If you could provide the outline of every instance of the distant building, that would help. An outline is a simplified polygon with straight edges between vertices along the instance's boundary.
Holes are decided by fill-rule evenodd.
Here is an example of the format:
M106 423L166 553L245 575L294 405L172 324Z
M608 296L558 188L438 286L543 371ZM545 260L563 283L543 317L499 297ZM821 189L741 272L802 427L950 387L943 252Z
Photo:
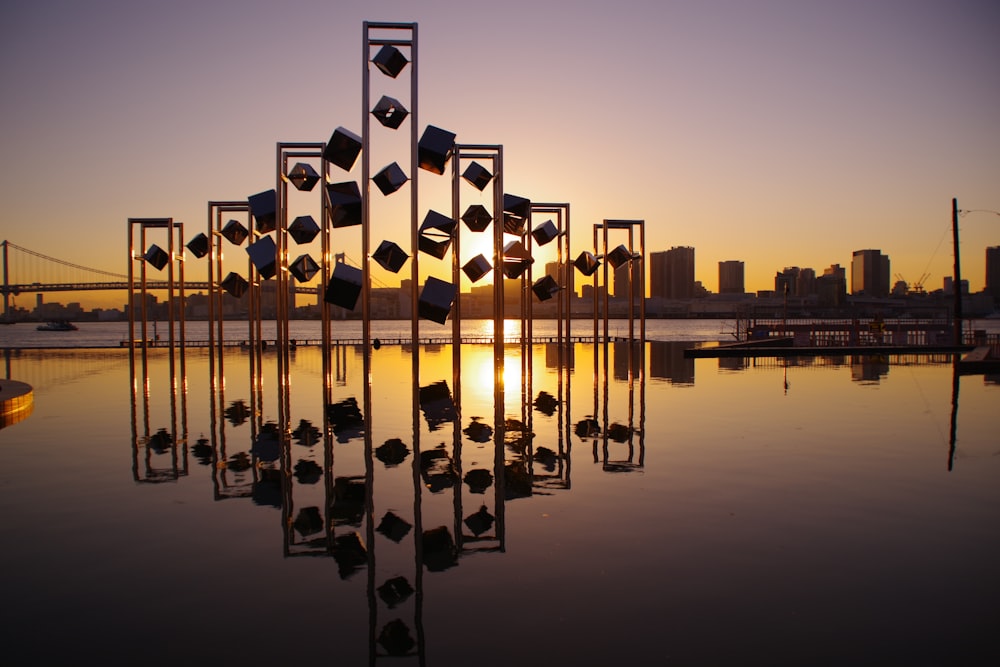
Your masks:
M889 257L877 249L854 250L851 267L851 294L873 297L888 297L890 288L890 268Z
M628 272L631 267L632 274L632 289L636 300L640 299L640 292L642 284L641 277L641 272L643 268L642 262L634 261L623 265L614 270L613 281L613 296L619 298L627 298L629 294Z
M669 250L650 253L650 296L671 299L689 299L694 296L695 274L695 249L691 247L674 247Z
M800 271L800 267L795 266L788 267L776 273L774 287L775 294L779 296L798 296L798 282Z
M985 290L993 299L996 304L1000 305L1000 246L986 247L986 285Z
M824 270L822 275L816 278L816 292L818 296L818 305L825 308L838 308L846 304L846 270L837 263Z
M743 261L733 260L719 261L719 285L718 290L719 294L741 294L745 293L745 269Z

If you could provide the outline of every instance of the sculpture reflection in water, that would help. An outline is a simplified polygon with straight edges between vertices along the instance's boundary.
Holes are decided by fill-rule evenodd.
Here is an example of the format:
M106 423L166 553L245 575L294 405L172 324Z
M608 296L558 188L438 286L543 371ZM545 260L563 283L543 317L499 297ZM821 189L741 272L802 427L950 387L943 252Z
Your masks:
M132 471L135 482L150 483L172 482L189 473L188 464L187 382L184 373L184 348L179 349L180 366L174 364L174 350L165 350L172 356L166 386L166 402L162 401L162 396L154 395L147 356L143 354L143 362L136 368L134 347L130 357L132 368L130 386ZM158 382L157 387L161 388L165 385ZM153 427L158 423L166 426Z

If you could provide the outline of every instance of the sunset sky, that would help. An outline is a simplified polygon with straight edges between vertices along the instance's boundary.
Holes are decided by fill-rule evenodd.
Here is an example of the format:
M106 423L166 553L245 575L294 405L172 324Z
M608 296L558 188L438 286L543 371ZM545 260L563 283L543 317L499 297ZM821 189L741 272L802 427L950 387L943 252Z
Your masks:
M972 212L960 218L963 275L974 292L983 289L985 248L999 242L1000 194L1000 4L992 0L845 0L569 1L509 0L503 2L306 0L40 1L5 7L1 73L0 236L24 247L79 264L125 273L128 217L172 217L186 222L186 237L205 229L208 200L241 199L274 186L275 142L326 141L337 125L360 133L363 20L419 23L419 129L430 123L457 133L459 142L504 145L505 190L534 200L571 203L575 253L590 248L592 224L606 218L645 219L647 252L684 244L696 247L696 278L716 292L719 260L743 259L748 290L773 289L775 273L785 267L849 266L853 249L878 248L890 256L892 273L937 289L952 270L951 199ZM442 191L446 179L421 172L420 187ZM398 82L373 76L374 90L400 90ZM401 221L395 241L409 250L409 234ZM360 177L360 162L352 173L333 173L337 181ZM372 156L373 173L388 161Z

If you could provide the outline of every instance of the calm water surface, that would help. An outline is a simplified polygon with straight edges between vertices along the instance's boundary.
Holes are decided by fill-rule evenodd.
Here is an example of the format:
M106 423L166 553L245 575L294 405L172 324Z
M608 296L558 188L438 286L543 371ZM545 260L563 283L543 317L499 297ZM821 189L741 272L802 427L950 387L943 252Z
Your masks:
M684 359L685 342L649 342L643 361L622 344L597 357L589 344L572 347L572 372L560 374L555 346L507 347L503 409L494 410L492 346L463 346L459 382L455 383L450 346L421 347L416 379L409 348L388 345L372 353L370 396L366 396L361 348L343 347L330 362L328 384L319 347L301 347L291 355L288 391L279 391L276 356L265 353L259 384L250 377L249 356L234 348L220 364L198 349L172 359L166 350L152 350L133 378L127 350L7 350L4 375L35 387L34 414L0 431L0 512L5 664L257 664L598 665L615 664L744 665L999 665L1000 533L1000 383L982 375L954 377L950 356L781 360Z

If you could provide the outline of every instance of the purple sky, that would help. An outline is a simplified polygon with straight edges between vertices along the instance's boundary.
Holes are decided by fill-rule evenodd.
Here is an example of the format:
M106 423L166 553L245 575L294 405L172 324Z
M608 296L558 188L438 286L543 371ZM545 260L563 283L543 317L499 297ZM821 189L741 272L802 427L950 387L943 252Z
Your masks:
M238 199L274 186L275 142L325 141L336 126L361 129L361 49L363 20L419 23L420 128L430 123L450 130L464 143L504 144L506 190L539 201L571 202L575 254L590 245L592 224L606 218L645 219L648 251L689 244L696 248L697 278L715 292L719 260L745 260L748 290L773 288L774 273L784 267L848 266L853 249L879 248L891 257L892 271L912 281L929 272L927 288L937 288L951 271L951 198L964 209L1000 210L1000 8L995 1L660 1L558 2L512 0L502 3L308 1L51 2L45 0L4 9L5 38L0 65L2 237L20 245L73 262L125 272L128 217L170 217L185 221L187 237L204 229L207 200ZM1000 245L1000 215L970 212L961 219L963 273L975 292L983 288L985 246ZM435 206L448 184L421 173L421 206ZM406 225L383 222L385 234L408 248ZM398 82L373 77L375 89L407 92ZM394 158L372 151L373 171Z

